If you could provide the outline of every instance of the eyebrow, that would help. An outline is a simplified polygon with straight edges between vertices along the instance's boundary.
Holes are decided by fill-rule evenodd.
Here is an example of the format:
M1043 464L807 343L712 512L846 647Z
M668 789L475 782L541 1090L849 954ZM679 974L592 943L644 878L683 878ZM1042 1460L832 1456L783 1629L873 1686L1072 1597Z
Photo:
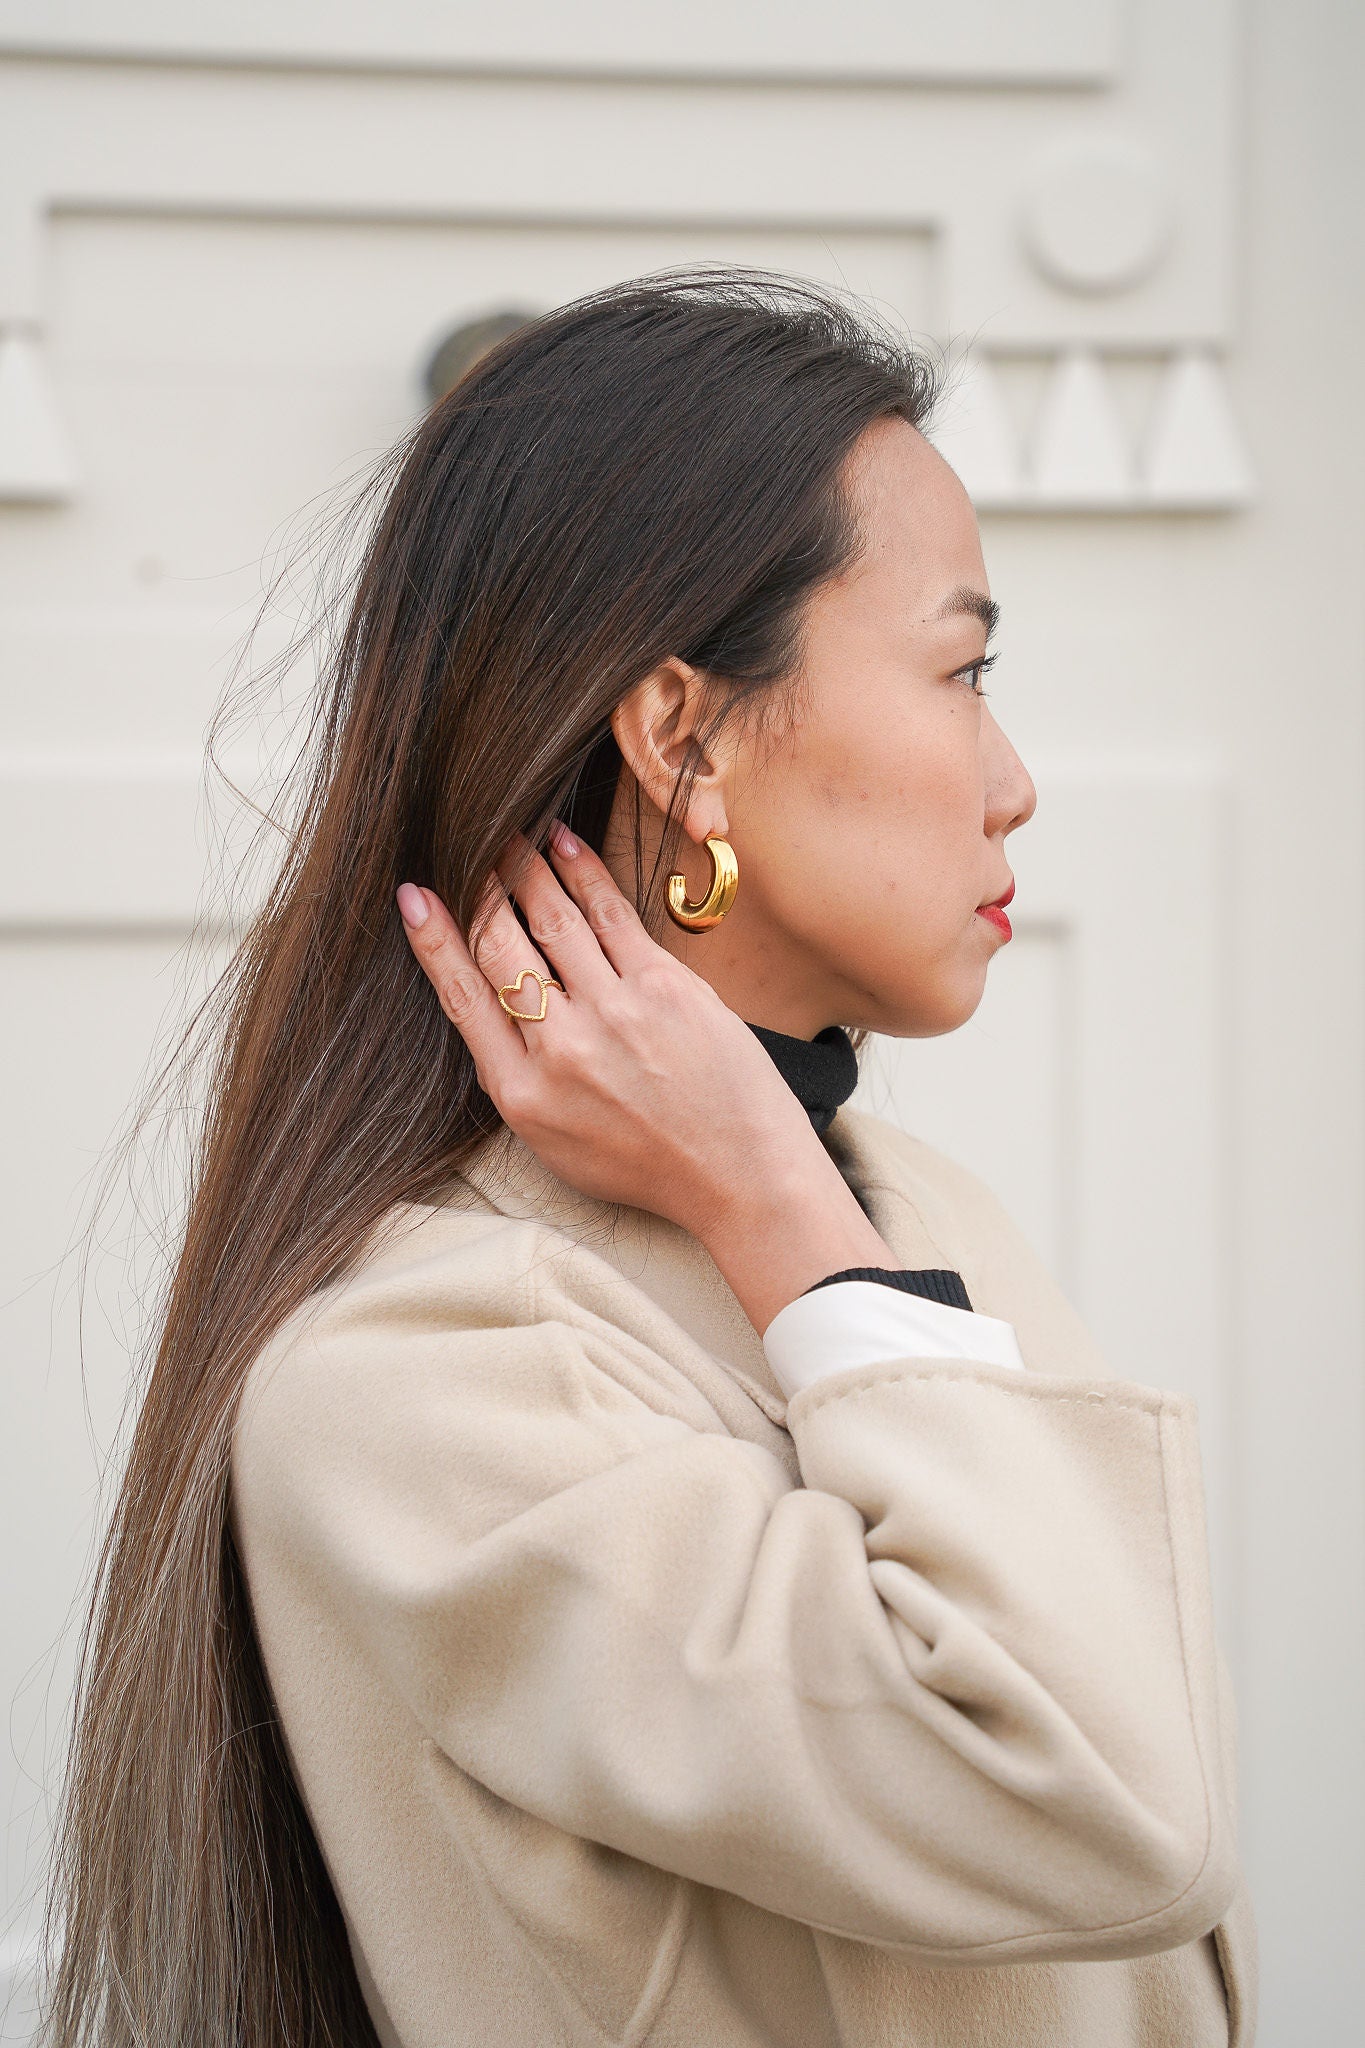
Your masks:
M976 617L985 625L987 641L995 634L1000 618L1000 607L992 598L972 587L963 585L952 591L932 616L936 621L963 614Z

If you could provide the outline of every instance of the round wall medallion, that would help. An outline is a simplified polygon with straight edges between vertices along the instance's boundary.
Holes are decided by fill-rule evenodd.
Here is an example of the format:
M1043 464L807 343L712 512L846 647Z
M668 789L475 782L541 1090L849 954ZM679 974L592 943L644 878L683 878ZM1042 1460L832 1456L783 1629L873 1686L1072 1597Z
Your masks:
M1152 155L1136 142L1107 137L1057 144L1040 156L1025 176L1021 223L1024 243L1036 267L1051 283L1072 291L1096 294L1132 288L1154 270L1170 244L1174 212L1167 186Z

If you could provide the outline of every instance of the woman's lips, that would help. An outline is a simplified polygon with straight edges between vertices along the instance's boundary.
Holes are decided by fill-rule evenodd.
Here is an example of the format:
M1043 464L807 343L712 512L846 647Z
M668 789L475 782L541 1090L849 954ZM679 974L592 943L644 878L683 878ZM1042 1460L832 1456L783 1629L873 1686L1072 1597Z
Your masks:
M1006 940L1012 937L1012 928L1008 917L1005 913L1005 907L1012 900L1015 893L1015 879L1011 878L1009 885L998 898L991 903L978 907L977 913L989 919L1002 933Z

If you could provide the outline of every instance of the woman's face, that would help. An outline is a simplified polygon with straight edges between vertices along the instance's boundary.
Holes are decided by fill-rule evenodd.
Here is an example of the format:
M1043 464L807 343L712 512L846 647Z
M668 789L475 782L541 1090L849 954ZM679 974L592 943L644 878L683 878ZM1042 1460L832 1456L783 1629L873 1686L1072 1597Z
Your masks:
M974 508L956 474L919 433L902 420L888 420L867 431L851 458L850 479L866 548L852 568L814 593L807 609L803 685L793 722L776 737L738 741L709 795L718 815L702 819L704 829L727 829L739 863L738 897L723 922L705 934L687 935L671 925L663 939L747 1020L808 1037L833 1022L904 1036L933 1036L959 1027L980 1003L989 962L1008 940L998 924L977 912L1012 884L1005 836L1033 814L1037 794L1028 773L980 693L990 602ZM701 849L688 848L687 874L694 899L710 872Z

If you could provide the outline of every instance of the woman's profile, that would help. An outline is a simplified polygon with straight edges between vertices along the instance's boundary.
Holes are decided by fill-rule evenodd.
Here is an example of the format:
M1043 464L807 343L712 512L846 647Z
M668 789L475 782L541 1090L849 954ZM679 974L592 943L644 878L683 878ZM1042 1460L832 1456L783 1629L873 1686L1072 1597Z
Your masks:
M535 319L490 347L395 452L320 699L307 798L270 896L237 953L182 1247L95 1591L57 1861L48 2048L589 2048L1246 2048L1254 2036L1257 1943L1236 1845L1235 1703L1214 1628L1195 1405L1162 1382L1121 1380L990 1188L942 1151L850 1104L865 1035L937 1036L970 1019L1009 931L1009 841L1037 794L982 690L995 618L971 499L926 435L941 388L930 361L829 293L758 273L709 271L633 280Z

